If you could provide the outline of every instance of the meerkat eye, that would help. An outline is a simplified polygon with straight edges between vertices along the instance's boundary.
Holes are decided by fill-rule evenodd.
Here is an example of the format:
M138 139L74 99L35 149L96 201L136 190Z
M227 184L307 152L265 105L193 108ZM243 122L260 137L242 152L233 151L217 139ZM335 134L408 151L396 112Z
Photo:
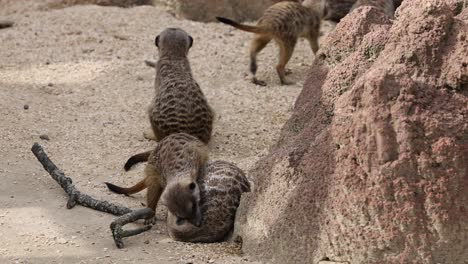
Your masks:
M195 189L196 185L194 182L193 182L189 184L189 189L193 191Z
M160 36L158 35L155 39L155 44L159 49L159 40Z

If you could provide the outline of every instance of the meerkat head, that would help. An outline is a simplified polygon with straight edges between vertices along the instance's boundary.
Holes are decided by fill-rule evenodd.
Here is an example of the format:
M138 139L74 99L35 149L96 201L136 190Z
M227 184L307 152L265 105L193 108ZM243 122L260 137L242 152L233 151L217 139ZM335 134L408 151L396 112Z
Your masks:
M193 44L193 38L187 33L183 30L179 28L168 28L161 32L155 39L155 44L158 48L161 56L162 55L181 56L185 57Z
M175 215L176 219L176 224L181 225L188 222L200 228L202 220L202 216L199 204L200 204L200 192L198 184L190 179L185 179L168 185L162 195L162 204L166 205L171 214Z

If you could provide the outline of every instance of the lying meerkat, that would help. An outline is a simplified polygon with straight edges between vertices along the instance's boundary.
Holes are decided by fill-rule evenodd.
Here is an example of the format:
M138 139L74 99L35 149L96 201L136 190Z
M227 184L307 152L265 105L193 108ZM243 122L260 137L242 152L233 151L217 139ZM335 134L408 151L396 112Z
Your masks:
M336 23L340 22L341 19L348 14L353 6L356 2L358 0L304 0L307 2L320 2L322 9L323 14L323 18L324 20L328 20Z
M256 79L257 65L256 56L273 38L278 45L280 53L279 56L279 62L276 67L277 73L282 85L291 83L286 80L285 67L292 55L296 44L299 37L303 37L308 40L314 53L316 53L319 48L318 40L320 27L321 15L315 8L315 4L313 5L302 4L295 2L279 2L269 7L264 13L255 26L244 25L223 17L216 17L221 22L227 24L244 31L255 33L254 38L251 43L250 54L250 70L253 76L252 82L258 85L266 86L266 82Z
M145 168L145 178L133 186L128 188L120 187L110 183L105 183L109 189L115 193L129 195L139 192L147 188L147 206L155 211L158 202L161 197L161 203L166 206L171 213L182 219L185 219L194 225L199 226L201 222L201 213L199 205L200 197L200 191L197 182L199 171L204 165L208 159L208 147L201 141L195 137L185 133L174 133L161 140L149 157L148 162ZM155 223L155 218L146 221L146 223Z
M152 131L144 133L146 138L158 141L174 133L186 133L196 137L206 144L210 141L212 131L213 119L213 112L198 84L193 77L187 55L193 43L193 38L180 28L168 28L155 38L155 44L158 48L159 52L159 60L155 63L146 60L146 64L156 69L155 88L156 92L148 111ZM151 151L147 151L133 156L125 163L124 169L128 171L133 165L139 162L147 161Z
M317 8L317 10L322 10L323 18L324 20L328 20L337 23L344 17L353 10L360 6L369 5L373 6L381 10L386 14L393 17L395 11L401 4L402 0L304 0L310 5L315 5Z
M395 12L396 7L395 6L394 0L357 0L355 4L351 8L350 12L361 6L371 6L380 10L385 14L390 17L393 17Z
M250 191L250 184L242 170L229 162L221 161L214 161L206 164L203 168L197 181L200 191L200 208L202 216L201 226L197 227L193 225L188 221L179 217L171 212L168 212L167 225L169 235L175 240L189 242L216 242L225 239L232 230L234 223L236 211L239 204L242 193Z

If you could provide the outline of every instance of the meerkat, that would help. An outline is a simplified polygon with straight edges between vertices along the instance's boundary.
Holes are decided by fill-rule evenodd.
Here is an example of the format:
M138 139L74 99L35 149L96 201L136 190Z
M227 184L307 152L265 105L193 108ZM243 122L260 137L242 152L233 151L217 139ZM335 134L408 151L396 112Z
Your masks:
M401 4L402 0L337 0L306 0L303 2L307 2L311 5L315 5L321 12L324 20L333 21L331 22L339 23L341 19L353 10L360 6L366 5L370 5L380 9L386 14L393 17L395 11Z
M208 149L205 143L193 136L185 133L174 133L161 140L149 157L148 162L145 168L145 178L133 186L128 188L120 187L110 183L105 183L111 191L120 194L130 195L141 191L147 187L146 198L147 202L146 206L155 210L161 197L161 204L165 205L171 213L182 219L185 219L196 226L200 225L201 217L201 213L199 205L200 197L200 192L197 180L200 170L208 160ZM155 218L146 220L146 223L155 223Z
M333 21L331 22L339 23L342 18L348 14L353 6L356 2L358 0L304 0L307 2L320 2L321 9L323 17L323 20Z
M155 95L148 109L148 114L152 130L144 133L145 138L159 141L171 134L176 133L186 133L196 137L206 144L210 141L211 137L213 122L213 112L197 82L193 78L189 61L187 55L193 44L193 38L187 33L181 29L177 28L167 28L155 38L155 44L159 51L159 59L156 63L148 61L145 61L147 65L156 69L155 88ZM148 160L151 151L147 151L135 155L128 159L124 167L127 172L134 164Z
M258 85L265 86L266 82L256 79L257 66L257 62L256 58L258 53L265 48L268 43L273 39L278 44L280 53L279 56L279 62L276 67L276 70L282 85L291 83L286 80L286 74L285 67L292 55L299 37L303 37L307 39L315 55L319 47L318 40L320 27L321 15L314 9L315 5L310 5L293 2L279 2L269 7L264 13L255 26L244 25L223 17L217 17L218 21L227 24L244 31L255 33L253 40L251 41L250 54L250 71L253 77L252 82Z
M395 4L393 0L357 0L355 4L351 8L350 12L361 6L371 6L380 10L385 14L390 17L393 17L395 12Z
M225 239L233 229L236 211L239 204L242 193L246 192L250 192L250 184L243 171L233 164L223 161L214 161L206 164L202 170L197 181L200 191L200 206L202 217L201 227L196 227L187 221L178 217L171 212L168 212L167 223L168 233L174 240L188 242L217 242Z

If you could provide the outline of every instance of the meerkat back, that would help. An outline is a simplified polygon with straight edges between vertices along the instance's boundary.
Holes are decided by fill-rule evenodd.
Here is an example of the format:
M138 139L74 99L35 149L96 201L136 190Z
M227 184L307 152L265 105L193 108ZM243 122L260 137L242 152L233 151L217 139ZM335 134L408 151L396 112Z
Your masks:
M204 143L208 144L211 138L214 114L198 84L193 77L187 55L193 43L193 38L183 30L178 28L168 28L155 38L155 44L158 48L159 52L159 59L156 63L149 61L145 63L156 70L155 87L155 95L148 109L148 113L150 124L152 129L144 132L145 138L160 141L171 134L178 133L185 133L196 137ZM136 154L129 158L123 168L128 171L136 163L147 161L150 155L151 151L144 151L146 152Z
M168 232L173 239L178 241L193 242L203 242L207 243L221 241L229 235L233 228L236 212L239 205L242 193L246 192L250 192L250 184L242 170L229 162L221 161L208 162L200 172L198 180L201 195L200 206L202 214L202 222L200 227L196 227L186 221L179 219L168 211L167 224Z
M202 91L192 75L190 64L187 55L193 43L193 38L182 29L174 28L168 28L155 38L155 43L159 50L159 59L155 66L156 71L155 88L156 94L148 110L151 125L156 140L158 141L167 136L173 133L186 133L195 136L205 143L208 143L211 137L213 117L213 113Z

